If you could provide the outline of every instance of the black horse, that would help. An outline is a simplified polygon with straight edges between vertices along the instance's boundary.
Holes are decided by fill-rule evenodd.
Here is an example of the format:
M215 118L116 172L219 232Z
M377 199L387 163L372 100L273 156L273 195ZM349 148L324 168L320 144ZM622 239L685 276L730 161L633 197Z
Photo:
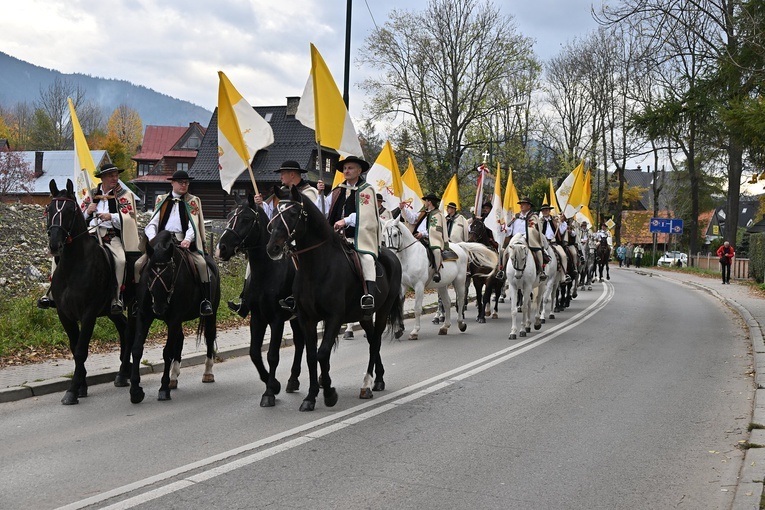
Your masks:
M97 239L89 234L83 214L75 199L72 180L67 180L66 190L59 190L54 179L49 184L52 198L46 209L49 250L57 259L57 266L52 278L50 291L56 306L59 319L66 332L75 363L75 371L69 386L61 402L66 405L78 404L78 397L87 397L87 388L85 362L88 356L89 345L97 317L106 315L114 324L120 337L120 370L114 381L115 386L121 387L128 386L128 379L131 371L130 356L133 324L123 314L110 315L111 302L116 285L111 253L100 245ZM132 302L134 294L132 285L128 284L123 294L124 301L127 305ZM127 281L133 281L129 271Z
M133 365L130 394L132 403L141 403L145 395L140 385L140 367L145 341L150 327L155 317L162 320L167 324L168 336L163 352L164 368L157 400L171 400L170 390L176 388L184 339L183 322L199 318L197 341L204 335L207 349L203 382L214 382L212 371L216 333L216 316L220 298L220 284L218 270L212 258L206 256L210 279L212 315L200 318L199 311L202 294L195 272L194 263L185 249L180 248L172 233L163 230L158 233L151 243L146 243L147 263L143 270L136 292L136 335L132 352Z
M501 267L488 268L471 261L468 268L468 273L476 292L476 304L478 311L477 322L485 324L485 316L490 315L491 309L491 297L494 293L494 314L497 314L499 300L506 281L505 271ZM498 246L491 233L481 218L473 217L469 227L468 241L482 244L497 252Z
M306 351L310 380L309 392L300 407L301 411L313 411L318 393L317 360L321 368L321 379L325 403L329 408L336 404L338 397L329 374L331 349L343 323L359 322L366 333L369 349L369 360L359 398L373 398L373 391L385 390L384 370L380 354L381 338L387 322L398 339L403 333L403 297L401 293L401 267L398 258L388 248L381 248L377 261L377 288L374 310L361 310L360 303L362 292L361 278L344 243L318 208L293 187L289 199L280 201L278 212L271 221L272 232L267 248L268 255L276 260L289 254L297 267L293 288L298 315L305 337ZM324 320L324 330L321 345L318 349L317 323ZM371 382L374 371L375 377L373 387Z
M611 249L604 238L597 247L595 253L595 264L597 268L600 282L603 282L603 272L605 267L606 279L610 280L609 262L611 255Z
M295 272L293 264L287 259L274 260L267 256L266 247L269 237L267 216L263 209L254 203L253 196L249 195L246 201L239 202L229 218L226 228L220 239L216 256L227 261L239 251L246 251L250 270L243 304L250 312L250 357L266 387L260 403L261 407L271 407L275 405L275 396L282 390L276 375L285 321L290 320L295 350L291 374L286 386L286 392L291 393L299 389L300 364L304 347L303 333L298 320L290 318L292 314L279 305L278 301L291 295ZM270 326L271 335L267 357L269 369L264 366L262 348L266 330Z

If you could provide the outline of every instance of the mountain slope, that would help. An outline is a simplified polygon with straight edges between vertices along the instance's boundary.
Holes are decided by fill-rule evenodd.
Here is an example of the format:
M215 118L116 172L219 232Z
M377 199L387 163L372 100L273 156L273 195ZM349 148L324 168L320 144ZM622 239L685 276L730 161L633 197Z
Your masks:
M120 104L126 104L138 112L144 125L154 125L183 126L195 121L206 126L212 114L210 111L184 100L177 99L142 86L135 85L127 81L101 78L80 74L66 74L34 65L0 52L0 104L6 107L25 101L32 103L39 98L41 89L46 89L58 77L86 90L85 100L99 103L106 120Z

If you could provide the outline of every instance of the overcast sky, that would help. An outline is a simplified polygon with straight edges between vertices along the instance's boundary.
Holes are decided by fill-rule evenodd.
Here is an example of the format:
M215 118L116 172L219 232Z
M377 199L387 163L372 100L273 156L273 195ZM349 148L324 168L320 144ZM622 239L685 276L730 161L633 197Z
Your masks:
M307 79L310 65L309 43L313 42L326 61L342 92L346 0L5 0L0 18L0 50L26 62L67 73L82 73L106 78L123 79L196 104L212 110L217 102L218 70L224 71L244 97L253 105L281 105L287 96L299 96ZM544 61L557 54L562 44L596 28L589 11L592 4L600 5L600 0L500 0L495 2L503 14L513 15L519 33L535 40L535 53ZM351 111L355 118L363 117L364 98L356 83L362 75L353 60L367 33L377 24L383 26L391 9L423 11L428 0L353 0L351 89L350 93Z

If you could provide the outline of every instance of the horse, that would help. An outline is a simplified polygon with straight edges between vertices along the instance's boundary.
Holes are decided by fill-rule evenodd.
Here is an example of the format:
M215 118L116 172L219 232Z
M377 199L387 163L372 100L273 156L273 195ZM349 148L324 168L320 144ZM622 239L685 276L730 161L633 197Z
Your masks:
M536 273L536 268L533 256L527 244L523 234L516 234L511 239L506 249L508 254L508 273L509 293L511 304L511 330L508 339L516 339L518 334L523 338L531 329L531 317L537 315L531 311L534 305L539 306L539 287L541 283ZM522 318L522 327L519 334L517 323L516 310L518 306L519 290L524 299L521 306ZM537 316L534 328L538 329L542 326Z
M482 244L490 248L495 252L497 263L492 267L488 267L475 264L470 264L469 271L472 282L476 292L476 304L478 311L478 315L476 321L480 323L485 323L486 309L486 304L490 304L492 293L495 293L495 300L498 301L505 283L502 277L496 278L500 271L498 249L497 244L490 235L489 230L482 219L474 216L469 226L468 241Z
M547 276L542 297L538 311L538 320L544 323L546 318L554 319L555 315L549 308L554 307L559 287L564 279L559 268L558 260L553 247L549 242L547 238L543 236L543 251L547 254L548 262L545 269Z
M592 236L590 236L583 246L583 250L584 262L582 263L579 278L579 282L580 290L584 290L586 286L588 290L592 290L592 282L596 268L595 265L595 253L598 243L596 239Z
M130 357L133 323L122 314L114 315L110 313L115 277L110 252L102 246L96 238L90 235L81 210L76 201L72 180L67 180L66 189L59 190L53 178L49 185L51 200L46 209L46 216L48 243L51 254L57 258L57 266L52 278L50 290L61 323L69 339L69 346L75 360L75 368L73 376L61 402L65 405L79 404L79 397L87 397L88 392L85 363L88 356L89 345L97 317L106 316L115 324L120 340L120 368L114 382L117 387L127 387L131 369ZM123 294L125 305L131 304L134 296L133 286L128 283ZM128 272L126 279L129 283L132 279Z
M599 281L603 283L603 273L604 267L606 272L606 279L610 280L609 262L611 255L611 249L608 245L605 240L601 240L595 251L595 264L598 270Z
M250 311L250 346L249 355L266 387L260 403L260 407L274 407L275 397L281 391L281 385L276 376L285 321L289 320L292 331L295 350L291 373L284 391L291 393L298 390L304 344L303 333L298 320L278 304L280 300L290 296L295 275L295 267L286 259L274 260L266 255L266 246L269 236L268 229L268 218L264 210L254 202L253 195L249 194L246 200L238 201L236 207L230 215L225 229L217 245L216 256L225 261L230 259L239 251L246 251L250 272L247 281L246 297L242 302ZM270 339L267 357L268 370L263 363L262 347L267 327L270 327Z
M325 406L332 407L337 403L338 393L331 385L330 368L330 353L343 323L359 322L364 330L369 344L369 360L360 392L360 399L373 398L373 391L385 390L384 369L380 355L381 339L387 322L398 339L403 333L403 297L400 293L402 273L399 259L387 248L381 248L376 262L377 286L374 310L361 310L360 303L362 292L361 278L348 250L347 244L333 229L325 217L314 204L293 187L290 192L290 199L279 202L278 211L270 221L271 235L266 248L268 255L275 260L289 254L297 268L293 288L299 320L304 333L310 381L309 391L300 407L300 411L313 411L319 390L317 363L321 366L321 378ZM324 320L322 343L318 348L317 323Z
M146 247L148 261L143 270L136 291L136 335L132 351L133 361L130 395L131 402L135 404L142 402L145 395L140 385L140 368L144 345L150 327L155 318L166 322L168 334L163 353L164 367L158 397L159 401L171 400L170 390L177 388L177 377L180 371L181 357L184 341L183 322L198 318L197 343L204 334L206 346L205 370L202 379L203 383L214 383L213 367L215 351L215 340L217 331L216 316L220 300L220 283L218 269L211 257L205 256L210 277L210 299L213 310L213 315L200 317L199 310L202 294L195 272L196 268L186 249L181 249L171 232L162 229Z

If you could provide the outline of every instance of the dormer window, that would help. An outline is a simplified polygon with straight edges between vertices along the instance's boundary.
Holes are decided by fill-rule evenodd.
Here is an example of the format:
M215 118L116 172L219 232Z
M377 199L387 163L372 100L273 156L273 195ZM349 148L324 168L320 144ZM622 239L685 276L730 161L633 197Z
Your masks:
M268 122L270 122L272 118L273 114L272 112L267 112L264 117L264 120Z

